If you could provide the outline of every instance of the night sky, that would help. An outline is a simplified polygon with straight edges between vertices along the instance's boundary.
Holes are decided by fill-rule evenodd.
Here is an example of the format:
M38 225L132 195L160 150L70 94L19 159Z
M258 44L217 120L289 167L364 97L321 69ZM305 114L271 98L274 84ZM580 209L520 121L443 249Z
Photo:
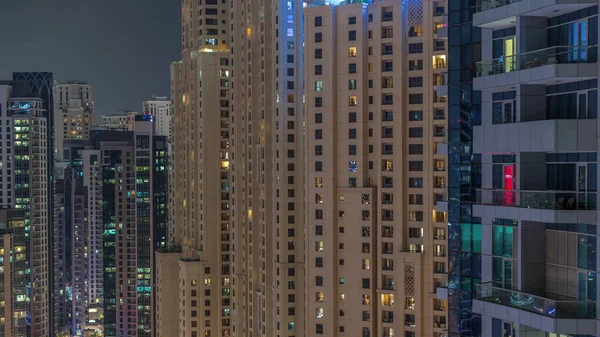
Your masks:
M169 67L172 62L180 59L180 0L0 0L0 79L11 79L12 71L49 71L54 73L55 80L73 79L86 81L92 86L97 115L120 109L141 110L141 102L154 95L169 95Z

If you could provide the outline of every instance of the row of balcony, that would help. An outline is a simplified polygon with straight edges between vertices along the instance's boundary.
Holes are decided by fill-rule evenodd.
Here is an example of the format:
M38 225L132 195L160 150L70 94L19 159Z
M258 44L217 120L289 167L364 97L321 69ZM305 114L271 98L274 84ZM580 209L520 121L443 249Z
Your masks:
M476 76L479 77L499 74L549 65L558 64L567 64L590 63L597 62L597 45L592 46L556 46L509 56L505 56L487 61L479 61L476 65Z
M530 312L551 318L562 319L595 319L597 315L596 303L589 301L560 301L542 297L522 292L494 287L491 282L476 285L476 290L475 299Z
M519 190L508 191L504 190L484 189L476 190L476 204L487 205L540 209L555 210L597 210L597 193L593 192L582 193L563 191L541 191Z

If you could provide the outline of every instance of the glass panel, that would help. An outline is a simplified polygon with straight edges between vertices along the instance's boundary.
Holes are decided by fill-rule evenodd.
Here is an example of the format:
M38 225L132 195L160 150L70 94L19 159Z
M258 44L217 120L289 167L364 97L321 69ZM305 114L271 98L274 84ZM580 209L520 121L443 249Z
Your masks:
M592 272L588 272L587 275L587 299L592 301L596 301L597 299L597 294L596 296L597 289L597 285L596 280L597 278L597 274Z
M471 224L466 223L462 223L461 225L460 223L461 231L461 251L466 252L470 252L471 250Z
M504 188L503 179L502 165L496 164L497 165L493 165L493 188L496 189L502 189Z
M504 288L507 289L512 289L512 261L508 260L504 260Z
M578 169L578 190L581 191L585 191L586 189L586 167L584 166L579 166Z
M482 225L480 224L473 224L472 227L472 241L473 249L472 249L474 253L481 253L482 249Z
M578 107L579 119L586 119L587 117L587 95L585 94L579 94L578 97Z
M502 258L498 257L493 257L492 276L492 278L494 282L494 286L502 288L501 287L503 286L502 263Z
M592 90L588 91L588 118L592 119L596 119L597 117L597 107L598 109L597 102L597 97L598 93L597 90Z
M591 192L593 192L597 191L597 164L588 164L587 173L587 190Z
M578 298L581 302L586 300L587 293L586 289L587 283L587 273L585 272L579 272L578 275L578 283L579 287L578 292Z

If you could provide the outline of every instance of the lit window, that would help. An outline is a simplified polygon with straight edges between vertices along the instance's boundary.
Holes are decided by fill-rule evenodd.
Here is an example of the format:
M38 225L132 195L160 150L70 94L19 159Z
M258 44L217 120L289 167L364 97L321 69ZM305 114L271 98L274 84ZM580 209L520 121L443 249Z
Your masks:
M349 172L356 172L357 170L357 165L356 161L350 161L349 164Z
M324 251L324 242L322 241L316 241L315 244L315 251L322 252Z
M323 302L324 298L324 293L322 292L316 292L316 301L319 302Z
M323 89L323 82L321 81L315 81L315 91L322 91Z
M350 96L349 99L349 105L352 106L356 106L357 104L357 96Z
M357 48L355 47L349 47L348 50L348 56L351 57L356 57L357 55Z
M320 319L324 317L324 309L322 308L316 308L316 318L319 318Z

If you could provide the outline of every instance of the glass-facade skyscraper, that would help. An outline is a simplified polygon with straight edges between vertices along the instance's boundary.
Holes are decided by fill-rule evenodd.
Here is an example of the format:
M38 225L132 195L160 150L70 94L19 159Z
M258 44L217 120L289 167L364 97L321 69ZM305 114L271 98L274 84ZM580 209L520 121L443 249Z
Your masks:
M596 336L599 332L597 296L598 280L597 218L598 160L598 53L598 2L565 3L558 1L544 2L508 1L449 2L449 127L448 150L450 165L448 194L450 267L449 272L450 336Z

